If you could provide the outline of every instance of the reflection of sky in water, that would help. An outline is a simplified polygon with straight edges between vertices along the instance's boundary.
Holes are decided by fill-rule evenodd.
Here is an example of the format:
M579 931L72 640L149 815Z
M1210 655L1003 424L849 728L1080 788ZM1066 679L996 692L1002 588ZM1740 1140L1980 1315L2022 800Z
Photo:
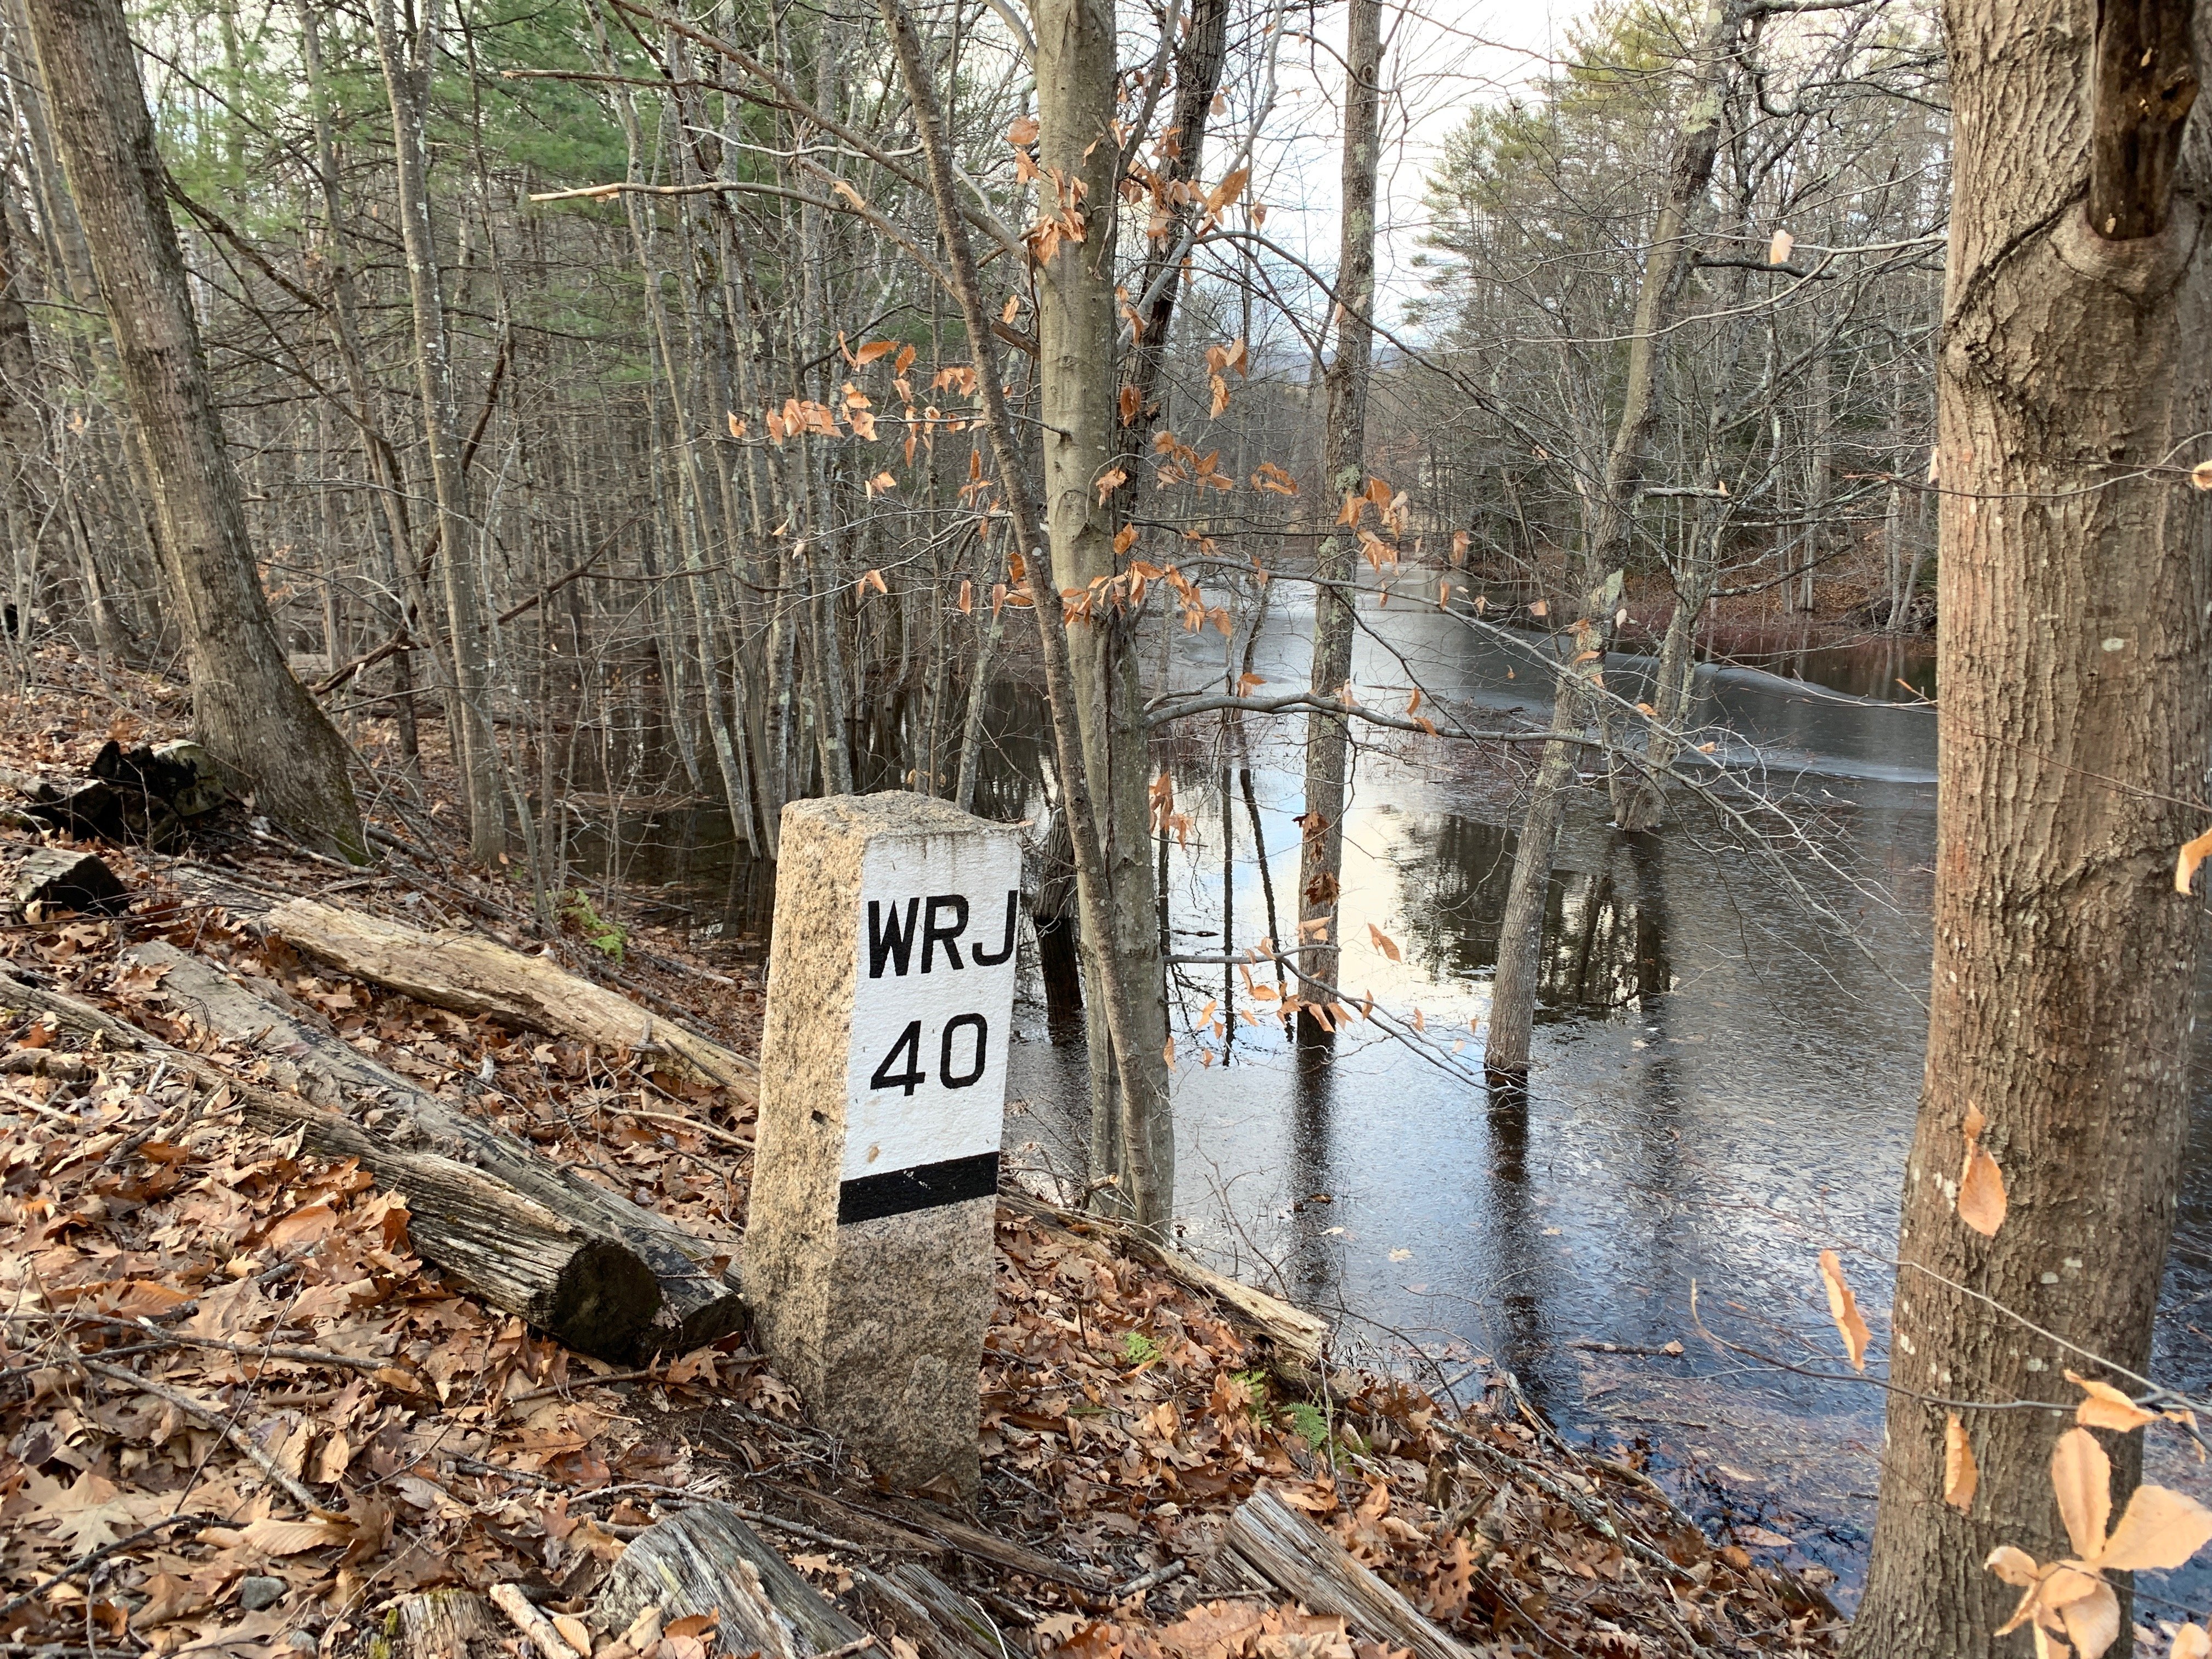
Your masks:
M1879 1338L1884 1335L1899 1182L1919 1082L1933 823L1934 722L1895 682L1929 691L1926 657L1877 642L1854 652L1702 673L1695 719L1737 782L1788 794L1808 835L1778 868L1706 811L1637 848L1619 844L1593 796L1570 818L1548 905L1542 1018L1527 1100L1492 1102L1468 1022L1484 1015L1524 764L1446 744L1359 754L1346 840L1342 983L1402 1017L1419 1008L1433 1048L1425 1056L1355 1027L1326 1060L1238 1020L1230 1040L1194 1042L1190 1026L1208 999L1261 1012L1237 969L1192 965L1178 970L1178 1210L1194 1248L1333 1315L1374 1354L1449 1383L1482 1358L1510 1367L1562 1425L1601 1441L1646 1439L1692 1510L1757 1517L1855 1584L1872 1517L1881 1405L1873 1388L1800 1378L1709 1347L1691 1322L1690 1287L1711 1329L1795 1364L1826 1364L1838 1346L1816 1279L1818 1250L1838 1248ZM1250 946L1271 930L1240 770L1247 769L1285 932L1296 885L1301 720L1253 720L1246 750L1208 716L1170 729L1166 751L1192 840L1169 860L1176 951L1194 956ZM1543 672L1525 635L1500 641L1453 617L1397 605L1365 614L1392 649L1363 640L1355 670L1364 698L1401 708L1413 682L1478 727L1518 706L1540 720ZM1086 1083L1080 1047L1050 1043L1041 1007L1026 1006L1012 1059L1009 1144L1067 1168L1080 1158ZM665 814L632 873L739 930L766 921L715 814ZM2174 1383L2212 1386L2212 1190L2190 1160L2155 1365ZM1034 814L1034 696L1000 699L981 810L1006 819ZM1277 616L1255 665L1276 687L1304 681L1308 617ZM2153 1441L2152 1475L2212 1500L2212 1482L2169 1441ZM1174 640L1179 684L1220 673L1221 640ZM2146 1591L2212 1602L2212 1572L2200 1569ZM1600 1352L1679 1342L1682 1356ZM1614 689L1628 691L1635 663L1608 666ZM1370 939L1370 924L1401 949L1394 963Z
M1931 715L1747 670L1705 675L1698 714L1723 756L1799 802L1809 842L1784 854L1801 897L1710 812L1633 846L1610 832L1595 798L1570 818L1547 908L1542 1024L1527 1100L1492 1101L1468 1023L1485 1015L1516 805L1488 757L1441 745L1361 757L1346 832L1340 983L1425 1026L1427 1057L1355 1028L1325 1063L1240 1020L1200 1066L1190 1024L1208 1000L1261 1012L1236 969L1183 967L1177 1001L1178 1210L1194 1248L1341 1319L1353 1340L1448 1382L1482 1357L1510 1367L1557 1421L1601 1441L1648 1439L1692 1507L1756 1517L1855 1583L1871 1519L1881 1422L1876 1389L1801 1378L1711 1347L1694 1329L1688 1298L1719 1335L1796 1364L1821 1364L1838 1348L1816 1280L1817 1252L1838 1248L1879 1334L1884 1333L1901 1169L1919 1084L1934 795ZM1268 932L1253 830L1237 772L1249 767L1283 923L1296 885L1298 725L1277 720L1242 750L1208 719L1174 735L1177 806L1192 817L1191 845L1170 857L1177 951L1218 954L1226 891L1230 944L1246 948ZM1445 617L1393 609L1382 621L1424 686L1480 720L1542 683L1540 670ZM1012 1087L1032 1108L1009 1127L1062 1161L1080 1141L1080 1050L1050 1045L1033 1009ZM2169 1285L2160 1369L2178 1381L2207 1370L2197 1300L2212 1286L2203 1192L2191 1190ZM1262 642L1261 672L1287 682L1304 653L1303 618ZM1875 650L1846 664L1865 690L1923 675ZM1357 668L1378 707L1407 672L1370 645ZM2212 1498L2192 1460L2160 1456L2159 1476ZM2212 1596L2209 1573L2150 1591ZM1599 1352L1597 1344L1656 1350L1679 1340L1682 1356ZM1370 924L1401 949L1395 963L1371 939Z

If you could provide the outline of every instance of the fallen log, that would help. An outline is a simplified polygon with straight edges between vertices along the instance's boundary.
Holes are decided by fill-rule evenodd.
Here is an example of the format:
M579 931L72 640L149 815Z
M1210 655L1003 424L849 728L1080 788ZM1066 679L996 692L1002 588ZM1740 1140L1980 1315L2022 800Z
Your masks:
M882 1574L856 1564L854 1568L854 1589L864 1607L914 1644L924 1659L1003 1659L1008 1648L987 1613L920 1565L901 1562Z
M474 1116L223 975L210 964L159 940L126 950L123 960L161 970L158 994L214 1033L265 1059L271 1079L314 1104L374 1125L377 1151L359 1155L380 1178L382 1147L434 1149L566 1220L581 1234L621 1248L658 1281L654 1304L630 1346L617 1353L572 1341L568 1345L604 1357L627 1358L643 1350L696 1348L742 1328L745 1316L738 1285L724 1269L735 1248L702 1239L538 1153L518 1139Z
M471 1017L485 1015L520 1028L574 1037L612 1048L642 1049L666 1058L671 1066L728 1090L745 1102L755 1098L757 1066L753 1060L670 1019L658 1018L626 998L567 971L550 957L529 956L469 932L428 932L370 915L296 898L271 910L264 924L269 932L304 953L354 976Z
M953 1551L1012 1571L1047 1581L1073 1585L1098 1595L1110 1589L1110 1580L1089 1567L1054 1559L1034 1549L946 1516L932 1505L886 1494L877 1494L873 1504L866 1504L847 1498L848 1506L884 1516Z
M403 1147L298 1095L237 1078L203 1056L173 1047L87 1002L26 978L18 969L0 968L0 1004L12 1010L46 1013L72 1029L100 1036L112 1048L150 1054L213 1091L227 1089L251 1118L276 1129L301 1129L305 1147L325 1158L357 1159L386 1188L407 1198L410 1247L472 1294L586 1353L624 1358L647 1344L660 1307L660 1290L652 1270L617 1239L582 1224L465 1162L437 1151Z
M1000 1205L1086 1243L1102 1240L1158 1267L1189 1288L1219 1303L1240 1328L1265 1340L1273 1352L1270 1370L1296 1393L1310 1394L1317 1386L1330 1329L1327 1321L1281 1299L1208 1267L1191 1257L1163 1246L1132 1227L1106 1217L1067 1210L1014 1189L1000 1192Z
M0 767L0 782L24 798L24 815L43 825L109 841L142 843L160 850L171 849L183 839L185 820L211 811L226 799L215 761L199 744L183 740L127 751L111 739L91 763L89 779L65 779Z
M386 1615L383 1643L371 1644L373 1656L383 1646L381 1659L486 1659L501 1653L500 1630L487 1601L466 1589L442 1589L402 1596Z
M128 908L131 891L102 860L91 852L43 847L31 853L19 869L12 890L16 909L27 916L43 916L61 910L112 915Z
M727 1504L709 1502L694 1504L652 1525L629 1543L593 1604L588 1623L603 1634L620 1633L648 1608L658 1607L665 1623L698 1614L720 1613L720 1651L735 1654L757 1652L768 1659L800 1659L848 1649L866 1634L802 1577Z
M1232 1559L1313 1613L1342 1617L1355 1632L1388 1644L1411 1648L1419 1659L1473 1659L1472 1650L1436 1627L1401 1593L1352 1556L1340 1541L1264 1489L1242 1503L1231 1515L1224 1534L1223 1548Z

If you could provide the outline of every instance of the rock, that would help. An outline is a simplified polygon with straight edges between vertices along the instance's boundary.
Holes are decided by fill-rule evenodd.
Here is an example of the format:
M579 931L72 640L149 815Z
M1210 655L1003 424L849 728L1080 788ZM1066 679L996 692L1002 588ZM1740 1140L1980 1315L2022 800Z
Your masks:
M170 805L180 817L193 817L217 809L228 797L215 758L200 744L189 739L178 739L154 746L153 757L171 767L191 774L191 781L181 786L170 798Z
M246 1611L258 1612L275 1605L289 1594L289 1585L282 1578L263 1576L250 1576L240 1580L240 1604Z
M92 776L153 802L165 803L178 817L199 816L221 805L226 796L216 762L201 744L185 738L126 750L112 739L103 747L88 769Z
M41 915L64 909L94 914L116 914L127 907L131 892L100 857L88 852L42 848L26 859L12 890L16 907L28 915L31 905L39 905Z

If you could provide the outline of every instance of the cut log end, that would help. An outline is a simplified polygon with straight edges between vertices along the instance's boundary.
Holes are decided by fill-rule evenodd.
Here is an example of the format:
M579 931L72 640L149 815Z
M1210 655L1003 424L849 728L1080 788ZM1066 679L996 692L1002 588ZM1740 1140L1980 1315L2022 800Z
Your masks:
M594 1238L570 1255L531 1322L558 1336L566 1346L589 1355L622 1357L652 1348L652 1315L661 1301L655 1273L632 1250L610 1240Z

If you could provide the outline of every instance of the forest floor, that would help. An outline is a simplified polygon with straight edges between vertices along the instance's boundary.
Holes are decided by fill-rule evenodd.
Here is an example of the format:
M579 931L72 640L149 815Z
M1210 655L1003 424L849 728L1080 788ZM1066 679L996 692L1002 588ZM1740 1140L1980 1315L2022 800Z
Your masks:
M547 1613L578 1613L630 1540L659 1517L708 1498L735 1504L894 1659L917 1659L915 1644L871 1614L855 1584L896 1561L924 1562L988 1620L1001 1652L1105 1659L1395 1659L1405 1652L1225 1569L1218 1548L1231 1511L1262 1487L1312 1520L1474 1653L1531 1656L1832 1652L1844 1626L1817 1589L1701 1536L1633 1463L1568 1447L1500 1376L1462 1409L1395 1378L1330 1370L1296 1391L1271 1377L1267 1346L1226 1307L1085 1223L1010 1200L998 1217L997 1304L984 1358L983 1486L967 1532L924 1496L892 1493L805 1418L801 1401L739 1338L629 1370L568 1351L457 1291L410 1252L405 1202L353 1162L329 1162L244 1121L231 1095L32 1016L0 1023L0 1656L265 1656L395 1654L390 1607L426 1587L517 1585ZM536 948L527 892L512 878L468 872L422 813L381 813L383 866L357 874L298 853L237 805L200 823L181 854L99 848L133 896L125 915L26 916L0 927L0 957L249 1081L268 1070L167 1002L158 975L117 960L126 944L158 938L196 954L399 1072L697 1233L720 1239L742 1232L750 1161L750 1106L649 1071L649 1058L467 1019L320 969L255 927L257 910L295 894ZM185 726L180 694L51 647L0 709L0 763L76 774L106 738L160 739ZM543 940L567 964L747 1052L758 1031L758 972L695 955L684 935L631 927L620 963L575 935ZM709 1659L717 1632L688 1620L641 1653L602 1635L597 1659ZM10 877L35 838L4 830L0 857Z

